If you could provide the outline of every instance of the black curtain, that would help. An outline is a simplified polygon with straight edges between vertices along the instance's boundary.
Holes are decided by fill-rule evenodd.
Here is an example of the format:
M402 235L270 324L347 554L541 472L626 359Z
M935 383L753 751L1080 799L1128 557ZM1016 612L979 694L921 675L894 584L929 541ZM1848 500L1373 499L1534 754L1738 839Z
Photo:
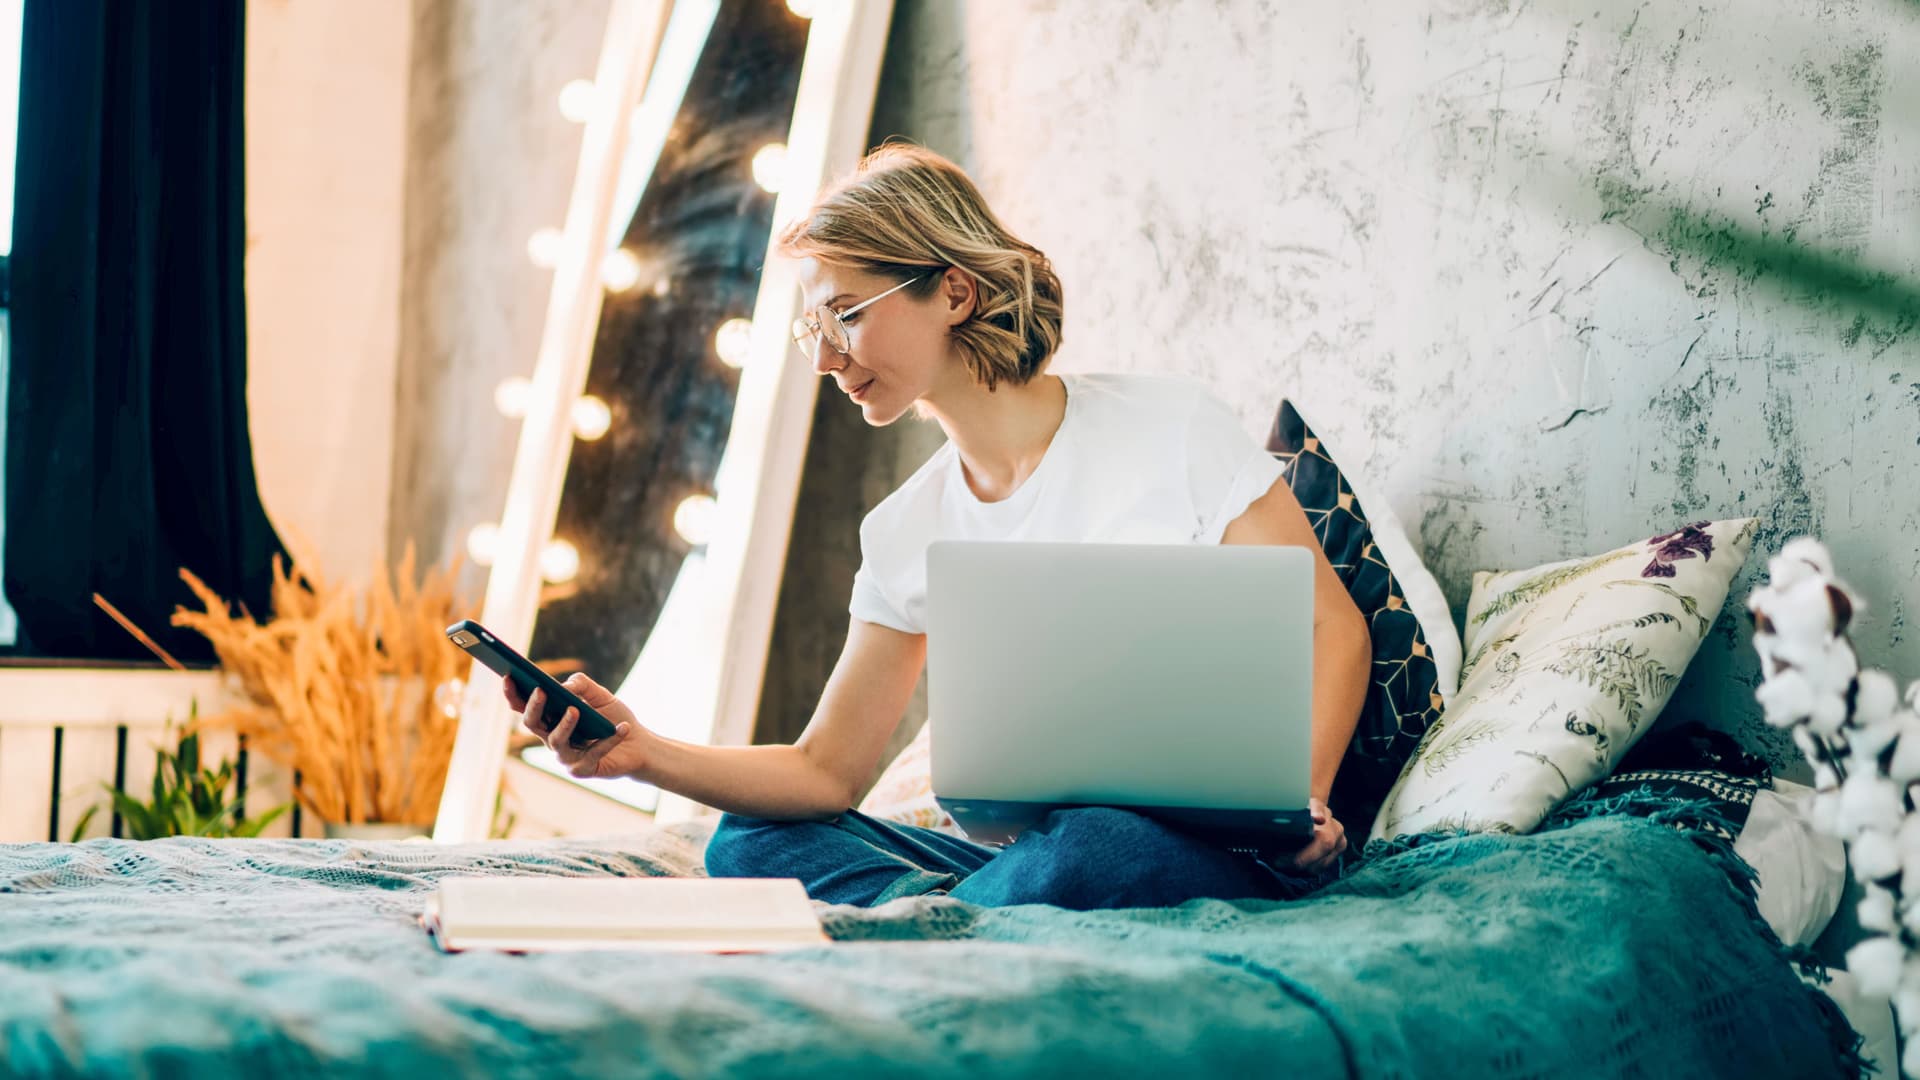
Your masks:
M93 605L96 590L182 661L211 659L205 639L167 623L176 602L196 606L176 573L185 565L226 598L265 618L272 555L284 549L261 507L253 467L245 401L243 82L244 0L27 0L24 19L13 255L12 349L8 390L4 588L20 619L23 652L41 657L145 658L151 655Z

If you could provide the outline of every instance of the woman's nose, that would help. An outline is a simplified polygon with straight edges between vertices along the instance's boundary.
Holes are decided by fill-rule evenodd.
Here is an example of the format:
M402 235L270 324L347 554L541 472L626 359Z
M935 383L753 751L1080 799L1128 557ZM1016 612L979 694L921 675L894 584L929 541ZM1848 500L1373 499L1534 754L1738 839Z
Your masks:
M826 375L839 370L846 366L848 357L840 352L827 342L821 340L813 364L813 370L820 375Z

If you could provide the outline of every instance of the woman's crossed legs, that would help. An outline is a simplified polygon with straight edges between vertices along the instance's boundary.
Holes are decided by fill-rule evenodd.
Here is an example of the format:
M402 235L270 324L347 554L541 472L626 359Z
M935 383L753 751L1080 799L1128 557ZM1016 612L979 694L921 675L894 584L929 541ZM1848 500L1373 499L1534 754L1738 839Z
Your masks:
M771 821L723 814L705 853L706 872L715 877L798 877L811 897L831 903L871 906L900 897L940 892L983 906L1043 903L1076 910L1175 906L1192 899L1284 899L1301 895L1331 875L1290 875L1241 852L1231 851L1132 811L1106 807L1078 807L1052 811L1045 820L1002 849L982 845L936 830L882 821L849 809L831 820Z

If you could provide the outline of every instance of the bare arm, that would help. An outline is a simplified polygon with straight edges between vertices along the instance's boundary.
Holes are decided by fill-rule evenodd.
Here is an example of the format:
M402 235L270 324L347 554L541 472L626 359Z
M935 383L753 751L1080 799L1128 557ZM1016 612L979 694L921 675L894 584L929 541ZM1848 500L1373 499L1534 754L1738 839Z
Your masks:
M712 807L742 816L779 820L831 818L851 806L857 791L871 776L902 717L926 660L926 638L853 618L845 645L807 727L795 744L717 747L688 743L648 733L643 736L640 764L628 774Z
M1330 564L1291 488L1282 477L1226 529L1221 544L1276 544L1302 546L1312 552L1315 562L1314 607L1311 794L1324 802L1330 795L1333 781L1354 732L1366 695L1370 675L1371 643L1365 620Z

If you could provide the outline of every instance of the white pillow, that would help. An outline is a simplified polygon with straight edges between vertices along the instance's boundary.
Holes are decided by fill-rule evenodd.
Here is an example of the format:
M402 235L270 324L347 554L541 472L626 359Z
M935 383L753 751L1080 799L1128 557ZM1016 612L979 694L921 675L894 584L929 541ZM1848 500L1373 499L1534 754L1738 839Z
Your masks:
M1847 861L1841 840L1815 831L1809 823L1804 806L1812 788L1777 778L1772 789L1761 788L1754 796L1746 823L1732 847L1758 874L1756 897L1760 913L1782 942L1790 946L1811 945L1825 929L1838 909L1846 885Z
M1442 588L1424 562L1416 544L1383 495L1374 488L1370 480L1356 472L1338 471L1364 512L1373 541L1399 585L1427 643L1436 672L1436 688L1445 707L1451 707L1460 685L1464 648Z

